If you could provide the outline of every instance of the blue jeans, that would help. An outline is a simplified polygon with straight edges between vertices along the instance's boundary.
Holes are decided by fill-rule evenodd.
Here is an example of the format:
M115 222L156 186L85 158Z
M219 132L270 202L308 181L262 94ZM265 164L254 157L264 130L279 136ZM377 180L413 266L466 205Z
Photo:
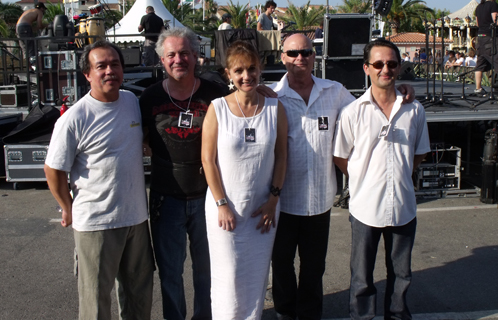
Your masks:
M350 216L352 231L351 268L350 301L350 313L351 319L374 319L376 312L376 289L374 285L373 274L378 246L381 235L384 237L387 274L384 305L384 319L411 319L411 315L407 307L406 296L408 288L411 282L411 254L414 242L417 221L416 218L404 226L377 228L363 224L352 216Z
M164 319L171 320L184 320L186 316L186 306L183 279L183 267L186 257L187 235L188 233L190 243L189 248L193 266L194 304L193 320L211 319L210 278L210 265L205 216L205 197L189 200L182 200L167 196L151 190L150 195L150 223L155 255L160 275Z

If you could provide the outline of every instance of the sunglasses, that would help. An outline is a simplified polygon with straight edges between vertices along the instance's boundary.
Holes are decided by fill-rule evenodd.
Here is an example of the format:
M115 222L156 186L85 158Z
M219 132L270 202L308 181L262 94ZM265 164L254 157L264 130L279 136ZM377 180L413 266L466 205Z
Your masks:
M288 50L285 52L284 53L288 56L294 58L298 57L300 53L302 57L307 57L311 56L314 52L313 49L304 49L302 50Z
M389 69L395 69L398 67L399 63L396 61L388 61L385 63L381 61L376 61L372 63L367 63L367 65L370 65L374 67L372 68L378 69L380 70L384 68L384 67L386 64Z

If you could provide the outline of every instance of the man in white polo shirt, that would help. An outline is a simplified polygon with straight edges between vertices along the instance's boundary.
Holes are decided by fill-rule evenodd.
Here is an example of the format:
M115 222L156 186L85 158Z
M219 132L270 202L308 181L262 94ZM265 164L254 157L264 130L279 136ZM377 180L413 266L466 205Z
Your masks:
M349 206L352 231L350 304L350 319L373 319L376 314L376 291L373 281L373 274L379 240L382 235L385 243L387 272L384 319L412 319L406 303L406 294L411 281L411 253L414 241L416 226L416 201L411 177L413 171L421 162L430 148L428 132L424 108L418 101L402 105L402 95L395 88L395 80L400 70L401 58L398 48L390 42L382 39L369 43L364 50L364 72L370 76L372 85L366 93L341 111L336 130L334 146L334 162L349 177L350 199Z

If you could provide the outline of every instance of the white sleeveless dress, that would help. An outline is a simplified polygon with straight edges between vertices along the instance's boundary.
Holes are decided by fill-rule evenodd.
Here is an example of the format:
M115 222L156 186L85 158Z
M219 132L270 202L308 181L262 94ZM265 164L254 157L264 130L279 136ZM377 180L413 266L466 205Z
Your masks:
M266 98L263 110L254 117L246 118L255 130L255 142L245 142L244 130L248 125L245 119L234 115L230 110L224 97L212 101L218 122L217 163L228 204L236 217L236 227L234 231L224 231L218 224L218 210L209 188L206 197L206 212L207 230L211 262L211 294L213 319L219 320L230 319L260 319L264 305L270 263L276 228L272 227L270 232L263 234L256 227L262 216L252 217L250 215L269 199L275 159L274 154L277 130L278 99ZM281 204L277 204L275 222L277 222Z

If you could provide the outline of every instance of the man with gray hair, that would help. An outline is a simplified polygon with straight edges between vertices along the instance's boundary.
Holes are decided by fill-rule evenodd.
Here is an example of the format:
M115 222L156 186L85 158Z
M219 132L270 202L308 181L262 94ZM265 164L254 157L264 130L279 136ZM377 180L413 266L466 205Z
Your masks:
M111 292L116 280L121 319L150 319L151 313L154 263L149 231L142 154L142 139L140 110L137 99L133 93L120 89L123 79L124 58L119 48L108 42L99 41L86 47L80 61L82 72L90 83L91 91L87 94L59 118L55 126L45 162L45 171L50 190L62 209L62 227L73 226L77 257L77 269L79 300L79 319L111 319ZM71 196L68 186L68 171L70 175Z
M144 31L145 37L143 57L143 62L145 66L153 66L159 64L159 58L155 51L155 46L158 39L158 35L164 28L164 23L162 19L155 14L155 9L151 6L147 6L146 11L147 14L142 17L138 30L140 32Z
M169 77L149 87L141 94L140 103L147 151L152 150L152 168L150 180L150 215L152 236L155 254L160 276L164 319L173 320L186 319L186 307L182 274L186 256L187 234L190 242L190 253L193 264L194 302L193 319L211 319L210 282L210 265L204 207L207 184L202 172L201 153L201 141L203 121L211 101L227 94L226 90L216 84L197 77L195 73L200 44L197 35L187 28L176 27L162 32L157 41L156 50Z

